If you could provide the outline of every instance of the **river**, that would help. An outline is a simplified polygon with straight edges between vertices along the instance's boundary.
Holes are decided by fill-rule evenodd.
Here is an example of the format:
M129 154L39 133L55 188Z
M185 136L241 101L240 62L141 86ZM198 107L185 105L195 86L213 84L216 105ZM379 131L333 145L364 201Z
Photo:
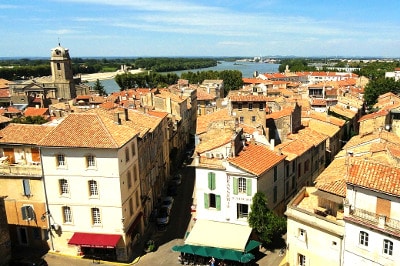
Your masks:
M242 76L248 78L253 76L255 72L262 73L274 73L278 72L279 64L261 63L240 61L232 62L224 61L220 61L217 66L206 68L188 70L171 72L171 73L175 73L179 76L184 72L192 72L214 70L212 71L234 70L238 70L242 72ZM120 91L120 88L114 79L107 79L103 80L100 80L101 84L105 87L106 92L110 94L113 92ZM89 86L93 86L94 82L89 82L87 83Z

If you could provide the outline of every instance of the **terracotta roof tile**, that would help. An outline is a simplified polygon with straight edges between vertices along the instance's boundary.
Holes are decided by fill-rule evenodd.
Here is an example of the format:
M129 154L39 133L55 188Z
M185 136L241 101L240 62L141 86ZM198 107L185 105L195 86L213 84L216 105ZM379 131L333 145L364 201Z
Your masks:
M112 113L99 109L94 109L83 113L73 113L67 116L53 131L48 134L46 138L41 141L40 145L46 146L63 147L76 147L99 148L120 148L139 133L131 127L122 124L120 125L114 122L114 117Z
M346 159L343 157L341 158L337 158L331 162L327 168L318 176L315 182L315 187L321 190L337 195L344 197L346 196L346 184L345 180L347 171Z
M229 100L233 102L245 102L243 101L250 102L266 102L271 99L271 98L264 95L231 95L233 96L229 96Z
M204 115L197 117L197 121L196 134L201 134L207 131L208 127L211 122L225 120L232 120L233 122L233 117L232 117L228 114L228 110L226 107L225 109L221 109L209 114Z
M368 160L352 160L347 181L346 179L347 183L365 188L372 190L381 192L399 197L400 195L400 168L394 167L380 163L375 162Z
M279 155L273 151L270 150L270 148L263 145L249 144L237 156L232 158L228 158L228 162L238 167L255 175L259 176L279 163L284 160L286 156L282 155Z
M364 121L370 119L375 119L375 118L388 115L388 111L384 110L382 111L380 111L368 114L361 117L358 122Z
M271 113L266 116L266 119L278 119L283 117L292 115L293 109L292 107L286 107L279 111Z
M28 144L38 144L48 133L54 129L54 126L42 125L18 124L12 123L0 131L0 143L5 143Z
M43 108L29 107L25 109L24 114L26 116L44 116L49 115L49 111L48 108Z
M10 90L7 88L0 88L0 98L8 98L12 95L10 95Z

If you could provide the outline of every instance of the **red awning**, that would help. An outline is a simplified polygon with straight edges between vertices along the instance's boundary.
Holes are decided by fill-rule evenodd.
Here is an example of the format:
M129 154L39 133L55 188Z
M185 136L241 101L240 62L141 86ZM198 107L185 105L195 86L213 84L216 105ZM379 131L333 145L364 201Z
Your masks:
M102 234L86 233L74 233L74 234L70 240L69 240L68 244L72 245L76 245L84 247L105 248L115 248L117 244L121 237L121 235Z

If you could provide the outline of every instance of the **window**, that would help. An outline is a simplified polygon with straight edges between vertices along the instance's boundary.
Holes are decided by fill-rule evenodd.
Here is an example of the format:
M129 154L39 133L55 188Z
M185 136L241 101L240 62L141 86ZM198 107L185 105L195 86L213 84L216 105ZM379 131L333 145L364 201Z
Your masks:
M305 266L306 264L306 256L302 255L303 254L298 254L298 265L301 266Z
M59 154L56 156L57 162L57 166L60 167L67 165L65 163L65 156L63 154Z
M211 193L210 195L209 193L209 207L211 208L215 208L216 206L216 195Z
M244 123L244 117L242 116L239 117L239 122L242 123Z
M273 191L273 202L276 203L277 201L277 186L274 186Z
M131 181L132 176L131 178L131 173L129 170L127 173L127 182L128 188L131 188L132 184L132 179Z
M304 165L304 173L308 172L310 167L310 160L307 160Z
M99 208L91 208L92 221L93 225L97 225L101 224L101 221L100 212Z
M216 180L215 173L213 172L209 172L208 175L208 188L211 190L215 190L216 188Z
M87 155L86 158L86 163L88 168L90 167L94 167L96 166L95 161L95 156L91 155Z
M57 69L57 70L61 70L61 64L60 63L56 63Z
M287 180L285 184L285 194L288 195L289 193L289 181Z
M214 208L219 211L220 209L221 211L221 199L220 195L216 195L212 193L209 194L205 193L204 196L204 205L205 209Z
M305 241L306 241L306 230L299 228L298 237L300 240Z
M296 185L295 181L295 177L293 174L292 179L292 189L295 189L295 185Z
M248 196L252 196L252 179L250 178L247 179L242 177L238 178L234 177L233 180L233 193L234 195L238 195L239 193L243 193L247 195Z
M278 174L278 170L276 165L274 168L274 182L278 181L277 180Z
M251 119L252 122L256 122L256 116L252 116Z
M239 103L238 106L238 110L241 111L242 109L242 103Z
M298 166L298 178L301 177L301 163L299 163Z
M363 231L361 231L359 235L359 244L367 247L368 245L369 237L368 233L367 233Z
M72 223L72 215L71 208L67 206L64 206L63 208L62 206L63 218L64 223Z
M249 209L247 204L242 204L238 203L237 206L237 216L238 220L240 218L247 218L248 216L248 209Z
M69 194L69 188L68 181L65 179L60 179L59 182L60 194L62 195Z
M238 178L238 192L241 193L246 193L246 179L244 178Z
M138 179L137 170L137 168L135 164L133 167L133 178L135 183L137 183Z
M31 194L30 184L29 179L25 179L21 180L23 181L23 186L24 196L30 196Z
M389 240L385 239L383 242L383 252L384 254L392 256L393 252L393 242Z
M131 198L129 198L129 213L131 217L133 214L133 199Z
M135 143L132 143L131 147L132 151L132 156L133 158L136 154L136 147Z
M88 182L89 188L89 194L91 197L96 196L98 196L98 190L97 181L93 180L89 180Z
M251 111L253 110L253 103L249 103L248 106L248 110Z
M126 162L128 162L130 158L129 151L129 150L127 147L125 150L125 158Z
M264 110L264 103L259 103L259 109L260 111Z
M21 207L21 212L23 221L24 220L28 220L28 221L36 219L35 218L35 213L32 205L25 205Z

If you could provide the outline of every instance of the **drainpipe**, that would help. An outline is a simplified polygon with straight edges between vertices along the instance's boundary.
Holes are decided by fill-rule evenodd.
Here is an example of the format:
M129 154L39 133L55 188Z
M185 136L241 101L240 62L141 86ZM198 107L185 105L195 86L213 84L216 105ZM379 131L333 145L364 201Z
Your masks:
M40 146L39 148L40 160L42 176L43 187L44 189L45 200L46 212L48 224L48 229L47 233L49 234L50 238L51 249L54 251L53 235L52 236L51 228L51 224L50 219L51 215L48 202L47 190L46 188L44 171L43 166L42 152Z

